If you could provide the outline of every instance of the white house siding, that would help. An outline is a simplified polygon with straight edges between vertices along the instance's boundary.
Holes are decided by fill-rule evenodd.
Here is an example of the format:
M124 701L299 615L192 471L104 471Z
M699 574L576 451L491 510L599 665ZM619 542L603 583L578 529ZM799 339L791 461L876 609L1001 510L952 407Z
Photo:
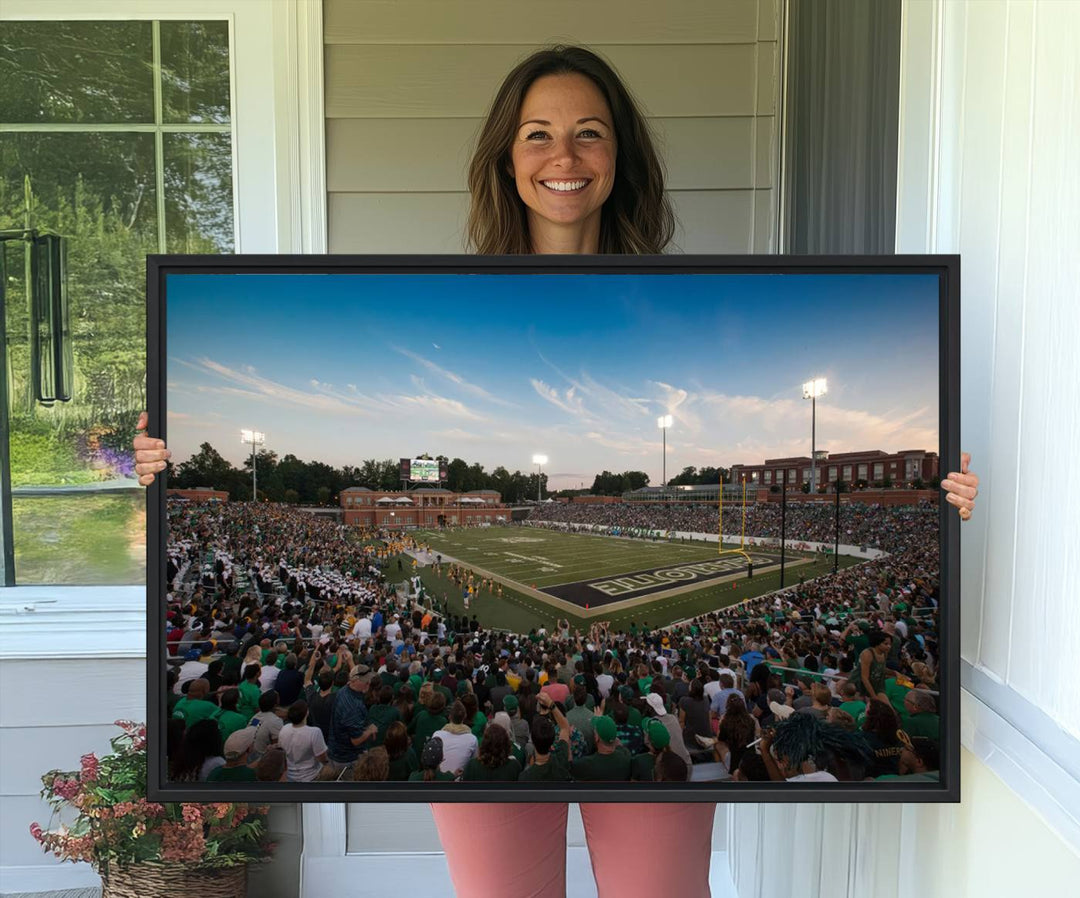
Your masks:
M668 185L679 222L676 252L776 252L779 71L779 0L656 2L652 0L557 1L537 6L524 0L484 0L449 3L438 0L327 0L324 6L328 220L329 249L336 253L462 252L466 205L465 174L475 138L495 89L512 66L536 48L553 43L581 43L596 49L614 64L647 111L668 170Z

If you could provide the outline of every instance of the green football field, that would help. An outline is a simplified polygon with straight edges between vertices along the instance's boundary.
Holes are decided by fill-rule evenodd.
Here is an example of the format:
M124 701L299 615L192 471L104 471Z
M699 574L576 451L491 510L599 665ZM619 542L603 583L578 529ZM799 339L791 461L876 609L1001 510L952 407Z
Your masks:
M595 620L610 621L615 630L628 628L631 621L654 628L718 609L779 588L778 550L750 549L757 569L752 580L746 578L745 560L740 555L727 555L721 560L715 544L675 543L514 527L497 527L417 532L413 536L436 552L476 571L491 573L503 580L503 597L483 592L472 599L469 610L484 626L522 632L541 626L551 628L560 616L585 630ZM729 568L700 583L665 582L650 588L661 594L651 600L648 588L627 594L634 602L631 608L618 591L638 586L634 579L648 581L651 572L688 566L715 567L721 562ZM786 586L833 570L832 557L821 560L810 554L787 550ZM465 612L460 588L445 578L446 564L440 577L429 566L416 569L429 593L448 603L451 613ZM576 609L541 594L546 590L575 599L579 606L588 599L588 583L604 582L615 594L603 600L616 603L607 613L602 606ZM847 567L858 560L841 556L840 567ZM411 572L411 561L405 560L405 569ZM390 579L397 573L391 564Z

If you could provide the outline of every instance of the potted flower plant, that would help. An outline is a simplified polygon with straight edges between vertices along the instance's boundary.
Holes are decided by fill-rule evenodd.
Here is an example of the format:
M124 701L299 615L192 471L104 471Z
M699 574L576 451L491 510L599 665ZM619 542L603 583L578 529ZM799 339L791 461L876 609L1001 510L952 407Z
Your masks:
M53 817L75 818L46 831L36 822L30 826L31 835L49 852L66 861L88 861L102 877L103 898L185 898L194 894L207 898L244 898L248 864L268 860L272 851L265 816L268 810L230 802L205 803L155 803L146 800L146 726L128 721L116 721L123 733L110 741L114 752L99 758L92 754L83 755L79 772L50 771L42 777L42 797L53 807Z

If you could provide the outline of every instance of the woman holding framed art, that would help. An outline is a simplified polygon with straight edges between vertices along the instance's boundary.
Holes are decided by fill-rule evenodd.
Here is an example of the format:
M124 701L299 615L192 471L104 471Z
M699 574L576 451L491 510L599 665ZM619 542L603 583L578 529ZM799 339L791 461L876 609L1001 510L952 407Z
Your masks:
M668 247L674 232L674 218L664 189L663 170L643 115L615 71L595 53L580 47L560 47L535 52L512 70L500 86L481 131L467 177L471 200L467 234L472 248L480 254L660 254ZM457 894L474 898L509 894L549 897L565 895L567 805L562 803L476 804L442 803L431 806ZM663 893L707 897L715 803L681 803L585 803L580 806L599 896ZM135 441L137 474L145 486L164 468L168 453L163 442L140 434ZM943 482L947 499L969 518L978 483L965 454L961 471ZM507 850L507 834L528 832L528 851ZM646 832L649 851L626 850L640 844Z

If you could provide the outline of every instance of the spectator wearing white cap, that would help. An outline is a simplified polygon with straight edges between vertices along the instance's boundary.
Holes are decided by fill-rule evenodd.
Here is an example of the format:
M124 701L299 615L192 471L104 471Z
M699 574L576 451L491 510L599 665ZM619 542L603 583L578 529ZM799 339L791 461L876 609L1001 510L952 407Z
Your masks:
M669 749L679 755L689 767L692 763L689 753L684 742L682 729L677 718L666 710L663 697L660 693L654 691L649 693L644 699L653 716L660 720L668 730L670 737Z
M254 770L249 764L250 753L256 736L256 727L249 726L236 731L225 740L224 749L225 765L214 769L207 777L207 782L256 782L256 775Z
M392 644L396 644L399 640L401 632L400 615L394 612L390 622L385 625L384 632L386 639Z

